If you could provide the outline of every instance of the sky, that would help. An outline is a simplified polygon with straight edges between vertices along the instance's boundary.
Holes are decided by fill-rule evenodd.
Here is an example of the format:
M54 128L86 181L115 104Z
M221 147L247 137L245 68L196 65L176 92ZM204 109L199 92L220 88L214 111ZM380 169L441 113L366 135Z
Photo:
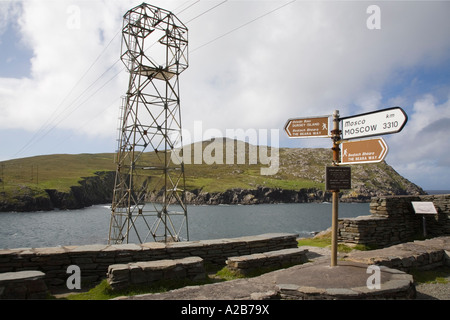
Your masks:
M260 130L260 142L282 147L332 148L329 138L303 139L290 139L284 130L287 119L330 115L337 109L342 117L399 106L408 114L408 121L402 132L383 136L390 149L385 161L402 175L425 189L450 189L450 140L446 131L450 126L450 22L450 1L391 1L193 0L155 0L148 3L173 12L189 28L189 68L180 75L182 127L189 143L195 140L194 131L201 124L200 140L212 132L226 134L228 130ZM0 0L0 161L46 154L115 152L117 144L121 99L127 91L129 75L120 59L122 18L126 11L143 2L127 0L36 0L10 1ZM278 140L262 136L274 130L279 130Z

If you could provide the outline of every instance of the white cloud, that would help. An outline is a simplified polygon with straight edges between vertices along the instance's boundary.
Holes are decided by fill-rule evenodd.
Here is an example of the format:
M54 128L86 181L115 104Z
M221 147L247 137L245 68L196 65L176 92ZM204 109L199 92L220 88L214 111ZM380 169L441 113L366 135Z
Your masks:
M431 99L433 94L415 102L414 106L403 105L411 99L389 91L390 86L411 69L439 66L449 59L450 39L448 35L450 24L448 17L449 2L380 2L381 16L381 30L368 30L366 24L368 2L300 1L281 7L289 1L229 1L187 23L189 30L190 66L180 77L183 128L193 131L194 120L202 120L204 129L215 128L223 132L227 129L282 128L288 118L329 114L338 108L343 116L399 104L407 108L410 120L405 130L425 130L424 136L440 140L439 135L425 129L448 111L448 103L439 103ZM31 77L20 79L0 79L0 126L4 129L22 129L34 132L47 123L56 129L70 130L83 141L90 141L85 137L115 137L120 96L126 93L128 73L117 73L124 67L121 62L114 64L120 57L120 33L72 92L75 85L109 42L121 30L123 13L142 1L55 1L24 1L21 8L0 4L0 32L6 27L2 21L10 21L13 7L15 16L20 15L19 23L23 39L33 50ZM187 1L156 1L151 4L177 12L194 5L177 15L181 21L189 21L222 1L185 2ZM406 160L405 132L393 139L388 160L400 165ZM297 144L322 147L330 141L310 141ZM439 156L447 158L447 151L440 151ZM280 132L281 139L287 144L287 138ZM407 173L414 173L405 167ZM111 66L110 70L99 78Z
M447 189L450 185L450 159L449 155L450 145L450 141L447 137L448 128L450 127L450 94L447 101L442 103L438 103L433 95L427 94L415 102L413 108L413 112L409 117L408 122L402 132L389 138L388 142L390 149L394 151L388 156L388 162L402 174L416 181L420 181L428 187L437 186L442 189Z
M13 2L1 1L0 4L0 35L5 31L10 23L15 23L20 15L21 5L19 2Z
M349 105L357 105L362 112L369 108L380 107L381 89L395 72L418 64L427 64L438 59L449 45L449 40L440 30L442 23L448 25L444 14L420 5L405 8L398 4L382 3L382 30L371 31L366 28L366 3L308 2L299 2L241 29L238 34L231 35L193 54L191 59L192 63L188 81L189 88L194 91L196 99L187 98L184 102L197 104L200 98L206 109L199 114L204 118L208 108L212 111L208 121L220 125L274 126L283 123L288 117L329 113L340 107L343 113L351 112ZM205 40L192 39L194 47L208 39L204 32L200 32L196 24L191 27L191 33L199 33ZM239 114L239 117L220 117L222 108L229 114ZM276 2L264 2L266 11L277 6ZM224 21L228 15L224 15L216 24L230 25ZM258 15L249 13L247 20ZM437 33L435 25L440 25ZM416 45L423 42L427 45ZM234 26L240 26L238 21Z

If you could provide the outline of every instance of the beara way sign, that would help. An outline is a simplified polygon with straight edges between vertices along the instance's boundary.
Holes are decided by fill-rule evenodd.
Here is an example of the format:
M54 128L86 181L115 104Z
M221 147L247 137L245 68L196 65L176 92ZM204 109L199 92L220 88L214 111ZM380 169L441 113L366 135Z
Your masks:
M385 158L388 152L388 147L386 143L382 137L369 139L345 141L341 143L341 159L340 164L356 164L373 163L377 163L382 162Z

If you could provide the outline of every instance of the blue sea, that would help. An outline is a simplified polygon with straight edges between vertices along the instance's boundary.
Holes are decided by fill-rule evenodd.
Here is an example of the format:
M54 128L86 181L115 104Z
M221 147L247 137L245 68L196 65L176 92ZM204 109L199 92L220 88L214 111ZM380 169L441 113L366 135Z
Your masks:
M300 204L270 204L248 205L216 205L188 206L188 220L189 240L202 240L237 237L277 232L294 233L302 237L309 237L315 232L325 230L331 226L331 213L332 209L330 203L302 203ZM21 213L17 212L10 212L0 213L0 248L43 247L92 244L106 244L108 239L110 216L110 204L91 206L80 210L59 210ZM339 203L339 218L369 215L369 203ZM182 238L187 239L187 234L183 233Z

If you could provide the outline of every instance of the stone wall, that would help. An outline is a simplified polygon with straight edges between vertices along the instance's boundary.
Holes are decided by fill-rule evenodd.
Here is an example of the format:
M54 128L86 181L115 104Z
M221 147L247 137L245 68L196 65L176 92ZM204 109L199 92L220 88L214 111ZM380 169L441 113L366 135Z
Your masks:
M177 279L200 280L205 279L206 275L204 266L203 259L199 257L189 257L185 258L172 260L168 259L164 260L141 262L122 264L117 264L109 266L107 276L108 282L112 290L121 290L129 287L133 285L149 285L162 280L173 280Z
M171 243L158 243L154 242L141 244L99 245L68 246L48 248L24 248L0 250L0 273L30 270L45 272L45 281L48 287L65 286L67 280L71 273L67 273L67 268L71 265L76 265L80 268L81 282L94 282L106 278L109 265L118 264L125 264L133 262L153 261L167 259L178 259L196 255L201 258L207 263L225 265L225 261L229 257L297 247L297 234L273 233L260 235L235 238Z
M0 300L3 299L43 299L47 298L48 293L47 291L47 287L44 281L45 273L38 271L22 271L20 272L9 272L0 274Z
M423 226L422 215L415 214L411 201L433 202L438 213L437 215L425 215L427 235L433 237L450 234L450 195L426 195L424 196L400 196L378 197L372 198L370 205L370 216L361 216L356 218L342 219L339 221L338 234L338 241L345 242L377 246L382 247L409 241L415 237L423 234Z
M420 241L416 241L394 245L389 247L375 250L365 251L354 250L345 257L346 261L360 262L369 265L382 265L387 267L401 270L407 272L414 270L428 270L437 268L443 266L450 266L450 236L443 236Z
M257 253L249 255L233 257L229 257L226 262L228 269L236 272L242 275L248 275L255 271L257 271L265 268L270 269L281 268L304 263L308 261L307 255L308 249L292 248L290 249L286 249L273 251L262 253Z

